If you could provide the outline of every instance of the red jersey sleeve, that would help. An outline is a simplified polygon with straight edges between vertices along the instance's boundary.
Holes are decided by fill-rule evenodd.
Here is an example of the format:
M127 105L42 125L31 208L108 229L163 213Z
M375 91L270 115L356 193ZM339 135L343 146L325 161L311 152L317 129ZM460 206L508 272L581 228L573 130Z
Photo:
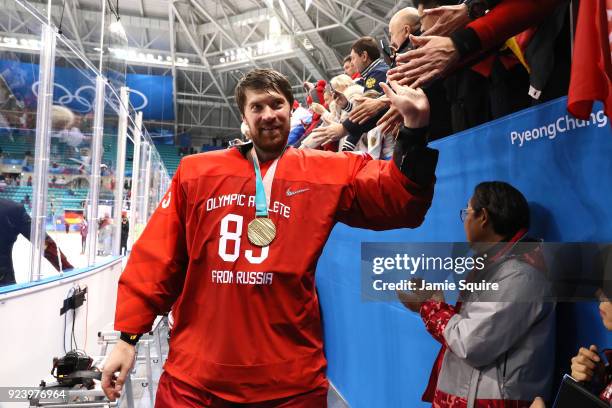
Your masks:
M149 331L156 316L168 312L181 292L184 282L188 258L186 244L185 222L184 218L186 201L181 181L181 164L174 175L170 188L147 224L142 234L134 246L126 266L119 280L115 320L115 330L137 334Z
M480 41L483 50L488 50L501 44L509 38L542 21L551 13L554 8L563 3L561 0L542 0L538 1L530 0L504 0L489 11L486 15L471 22L467 26L475 31Z
M348 182L341 194L338 210L336 215L337 220L351 226L379 230L407 227L415 228L421 225L432 201L435 181L425 187L418 185L402 174L393 161L372 160L369 155L345 153L351 161L349 168Z

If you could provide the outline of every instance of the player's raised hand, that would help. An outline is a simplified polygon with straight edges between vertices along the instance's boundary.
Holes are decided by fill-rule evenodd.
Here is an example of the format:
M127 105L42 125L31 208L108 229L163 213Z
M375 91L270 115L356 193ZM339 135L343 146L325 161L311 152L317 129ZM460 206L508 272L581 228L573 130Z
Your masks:
M429 122L430 107L428 99L422 89L416 89L398 84L394 81L389 85L381 83L381 87L391 102L392 106L396 108L403 117L405 126L411 128L421 128L427 126Z

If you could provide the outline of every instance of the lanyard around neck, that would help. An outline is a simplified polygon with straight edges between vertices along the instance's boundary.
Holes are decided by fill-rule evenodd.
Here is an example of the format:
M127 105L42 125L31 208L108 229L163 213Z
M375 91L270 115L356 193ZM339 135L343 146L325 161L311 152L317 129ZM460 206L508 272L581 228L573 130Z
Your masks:
M259 162L255 150L255 146L249 152L254 166L256 179L256 193L255 197L256 217L268 217L268 209L270 202L272 184L278 162L284 153L285 150L276 158L268 170L264 178L262 180Z

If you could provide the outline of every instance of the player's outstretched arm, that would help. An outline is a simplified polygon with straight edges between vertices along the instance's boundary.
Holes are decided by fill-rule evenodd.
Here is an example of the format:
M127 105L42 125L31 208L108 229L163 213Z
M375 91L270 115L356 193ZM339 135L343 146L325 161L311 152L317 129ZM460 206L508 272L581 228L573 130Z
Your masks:
M391 101L392 110L400 112L403 120L394 148L393 158L391 162L372 160L366 157L352 156L348 184L342 195L337 216L338 220L352 226L380 230L405 227L416 228L422 223L431 204L435 179L435 170L438 158L438 151L427 147L427 138L429 118L429 102L422 90L392 84L393 89L385 85L381 85Z
M381 83L381 87L391 102L391 106L398 110L403 118L403 124L397 136L393 157L393 161L404 175L417 184L424 187L433 183L435 170L437 164L438 152L432 149L427 148L427 138L430 115L430 107L428 99L422 89L399 85L396 81L392 81L389 85Z

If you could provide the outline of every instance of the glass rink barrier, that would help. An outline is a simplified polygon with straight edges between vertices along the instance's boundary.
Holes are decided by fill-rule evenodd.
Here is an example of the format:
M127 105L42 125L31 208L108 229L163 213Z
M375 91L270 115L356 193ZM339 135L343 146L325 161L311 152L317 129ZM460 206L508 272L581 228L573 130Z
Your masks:
M126 63L101 51L128 45L126 36L112 27L114 16L105 6L93 31L84 39L78 32L80 13L92 13L67 6L65 19L61 20L62 4L57 2L34 3L18 0L4 0L0 23L7 33L0 42L0 316L6 334L0 335L0 359L4 365L0 373L0 406L26 406L28 399L15 400L7 395L10 390L37 389L42 381L46 384L57 382L58 370L76 361L93 373L104 359L95 333L112 333L117 283L126 255L169 186L169 175L143 122L142 114L130 102L130 91L126 86ZM91 388L91 401L102 399L97 378ZM21 352L29 353L27 367L18 356ZM90 395L86 392L75 400L87 402Z
M0 254L7 265L0 273L0 285L25 284L104 262L126 252L131 218L136 231L140 230L154 210L169 184L169 176L147 130L143 128L142 117L129 102L130 91L126 86L125 61L118 62L101 53L83 52L83 43L65 26L58 35L58 27L47 24L46 8L39 9L26 2L14 1L7 14L2 16L8 26L19 18L24 21L14 39L5 39L0 50L0 195L3 205L18 208L17 242L11 256ZM99 38L98 50L128 42L104 24L104 30L97 29L89 38Z

